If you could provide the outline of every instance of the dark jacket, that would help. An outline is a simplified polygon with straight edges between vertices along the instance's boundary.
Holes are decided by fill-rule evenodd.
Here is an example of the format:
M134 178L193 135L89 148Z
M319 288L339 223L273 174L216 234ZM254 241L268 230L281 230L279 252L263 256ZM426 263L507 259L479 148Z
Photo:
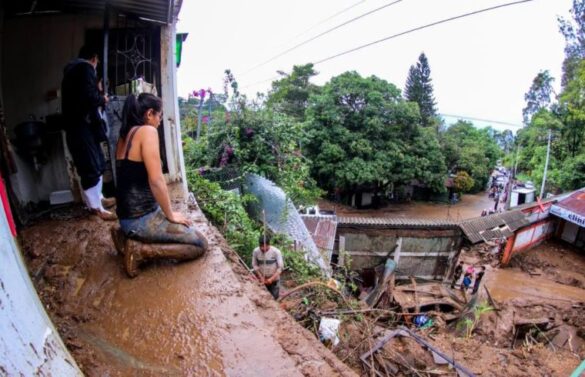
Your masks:
M64 70L64 75L62 83L62 112L66 122L65 129L68 130L75 127L79 127L84 124L89 126L96 119L97 113L97 108L104 105L105 101L103 96L99 93L97 77L94 67L87 61L83 59L76 59L68 63Z

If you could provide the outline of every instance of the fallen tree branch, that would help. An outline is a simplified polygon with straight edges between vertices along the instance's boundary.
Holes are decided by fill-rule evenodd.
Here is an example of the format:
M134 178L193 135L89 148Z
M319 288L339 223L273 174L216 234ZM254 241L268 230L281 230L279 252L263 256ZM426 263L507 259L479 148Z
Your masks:
M294 293L295 293L306 288L318 286L324 287L336 293L341 297L345 304L349 307L352 307L340 291L334 288L333 288L326 284L318 281L312 281L314 282L309 282L298 286L287 292L278 298L277 301L279 302L283 300Z

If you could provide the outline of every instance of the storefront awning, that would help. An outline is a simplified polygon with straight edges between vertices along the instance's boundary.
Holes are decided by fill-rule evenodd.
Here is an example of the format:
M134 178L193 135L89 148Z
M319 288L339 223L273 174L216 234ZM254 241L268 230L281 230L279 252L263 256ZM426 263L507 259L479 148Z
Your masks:
M585 227L585 188L574 192L573 194L555 204L551 208L550 213L565 220L578 225L581 227Z

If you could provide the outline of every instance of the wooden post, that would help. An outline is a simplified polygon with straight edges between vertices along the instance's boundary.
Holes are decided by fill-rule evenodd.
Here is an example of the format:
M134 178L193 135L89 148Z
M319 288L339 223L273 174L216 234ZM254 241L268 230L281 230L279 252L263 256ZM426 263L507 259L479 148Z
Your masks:
M340 235L339 240L338 263L337 263L339 267L344 267L345 263L344 259L346 250L345 249L345 237Z

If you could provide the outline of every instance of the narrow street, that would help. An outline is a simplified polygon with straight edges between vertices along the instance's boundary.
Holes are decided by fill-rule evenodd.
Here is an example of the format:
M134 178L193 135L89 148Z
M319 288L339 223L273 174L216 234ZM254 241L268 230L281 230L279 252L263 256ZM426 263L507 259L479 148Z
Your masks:
M475 194L464 194L462 200L454 204L420 202L398 203L389 204L379 209L368 209L360 210L347 206L329 201L323 200L318 203L322 209L328 209L335 210L338 216L373 217L394 217L419 219L423 218L430 219L442 219L461 220L480 216L482 211L487 208L494 208L494 203L493 199L489 198L486 192L482 192Z

